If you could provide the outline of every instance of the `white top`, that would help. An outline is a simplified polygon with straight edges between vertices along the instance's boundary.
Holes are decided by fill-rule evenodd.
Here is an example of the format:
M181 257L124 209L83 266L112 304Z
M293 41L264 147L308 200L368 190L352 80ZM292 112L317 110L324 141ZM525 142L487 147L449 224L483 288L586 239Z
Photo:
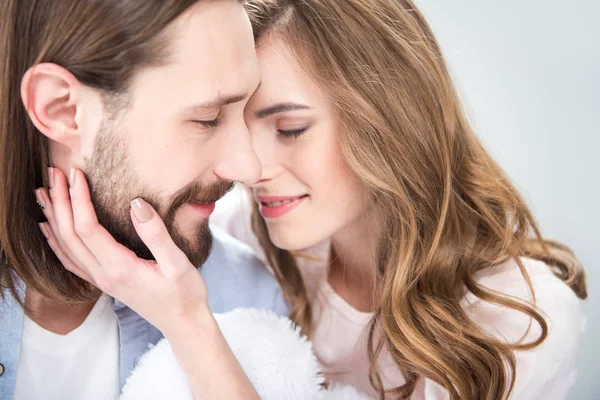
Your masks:
M55 400L98 400L117 399L120 390L119 379L119 341L117 319L113 306L113 299L106 295L102 295L97 302L84 322L74 330L66 335L58 335L42 328L26 316L24 320L22 344L14 396L14 400L36 400L40 399Z
M559 280L544 263L530 259L522 259L533 283L538 307L542 310L549 325L549 335L543 344L529 351L519 351L515 353L517 365L515 386L511 399L565 399L576 378L578 349L585 326L585 319L580 302L572 290ZM330 381L353 385L362 391L376 398L376 394L369 384L368 375L367 335L366 330L373 314L357 311L334 291L327 281L329 243L323 243L305 252L306 257L298 257L297 262L306 284L309 299L314 309L314 319L313 344L315 353ZM523 337L529 325L529 318L520 312L488 303L467 292L461 303L467 315L492 335L514 343ZM211 221L254 248L264 260L264 255L250 227L250 204L247 196L239 190L235 190L219 203ZM515 260L480 272L474 277L478 283L491 289L529 301L530 297L528 287ZM388 355L383 353L378 362L385 387L400 386L406 381ZM421 379L411 399L448 399L449 395L442 387L427 379ZM541 331L534 321L525 341L536 339Z

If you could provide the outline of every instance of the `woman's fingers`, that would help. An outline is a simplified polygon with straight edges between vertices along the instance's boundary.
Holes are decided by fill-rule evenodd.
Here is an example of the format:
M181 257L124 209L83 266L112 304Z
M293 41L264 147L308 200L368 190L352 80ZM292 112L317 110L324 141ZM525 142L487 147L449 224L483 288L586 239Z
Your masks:
M120 300L160 329L168 329L174 321L196 313L199 304L205 304L207 300L207 290L204 280L182 251L176 246L162 220L153 208L140 198L131 203L130 217L138 235L152 253L156 261L149 261L138 258L134 252L117 242L107 230L100 225L91 200L90 192L84 173L72 169L69 186L63 173L58 168L50 171L52 184L49 193L43 188L35 192L49 222L39 225L50 246L66 269L91 283L104 292Z
M47 240L49 245L59 260L67 270L73 273L79 277L94 285L95 283L89 274L88 274L82 269L77 266L64 252L59 244L55 235L49 223L45 222L39 224L40 229Z
M126 262L130 262L132 253L129 249L117 242L113 237L103 226L99 224L95 210L92 203L88 185L85 176L80 170L72 169L70 173L70 198L72 209L74 230L83 243L103 268L120 267Z
M75 231L74 225L73 214L69 192L66 180L64 174L57 168L49 168L50 180L53 184L49 191L50 203L44 210L45 215L52 228L54 234L64 254L68 256L70 260L88 275L95 278L100 271L100 265L95 257L83 243Z
M56 220L54 214L54 209L48 193L45 188L36 189L36 196L38 203L41 207L48 221L44 223L39 224L40 229L47 240L51 248L59 260L67 270L71 272L90 283L96 285L90 275L76 265L65 252L55 234L58 228L56 224Z
M58 227L64 240L68 242L76 258L87 257L86 252L79 250L79 242L102 268L123 268L124 263L131 264L131 251L117 242L107 230L98 223L97 217L92 203L88 185L84 175L80 170L72 169L69 175L70 187L67 192L66 182L63 173L55 169L54 184L51 190L51 195L55 210L54 212ZM131 204L132 220L137 233L151 252L162 269L176 268L177 266L190 264L186 256L174 243L161 218L151 206L142 199L136 199ZM89 271L93 277L94 271ZM133 264L126 267L133 268Z
M153 208L146 202L143 199L139 198L131 202L131 216L133 224L139 236L153 255L163 271L164 272L170 274L174 273L183 268L188 268L192 265L189 260L182 251L173 241L163 221Z
M54 209L49 194L45 188L40 188L36 190L36 197L39 204L48 222L50 229L54 232L58 232L58 228L54 214ZM58 246L60 246L60 242L56 238Z
M52 186L49 195L43 188L37 191L38 201L44 205L44 212L48 221L46 229L51 247L68 270L91 282L104 291L110 294L117 294L123 285L129 286L134 282L152 282L156 267L164 277L177 277L191 270L195 270L184 253L176 246L161 218L151 206L141 199L134 200L131 204L131 219L138 235L154 256L156 261L151 269L147 261L137 258L133 252L117 242L107 230L99 224L91 199L89 188L84 174L80 170L72 169L69 175L69 186L64 174L58 169L50 169Z

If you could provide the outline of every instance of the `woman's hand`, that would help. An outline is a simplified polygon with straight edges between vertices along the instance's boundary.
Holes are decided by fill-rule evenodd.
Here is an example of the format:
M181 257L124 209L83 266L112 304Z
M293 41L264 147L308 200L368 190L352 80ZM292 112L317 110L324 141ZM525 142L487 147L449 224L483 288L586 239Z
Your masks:
M154 209L140 198L131 202L131 218L136 231L157 261L139 259L134 253L117 242L108 231L99 224L90 197L89 189L83 172L71 169L68 185L63 173L58 168L50 168L49 173L50 190L38 189L35 193L49 222L39 224L51 247L65 268L127 305L160 330L169 341L174 354L187 375L194 398L258 399L258 395L229 347L208 307L206 285L201 275L172 240L163 222Z
M131 201L131 219L136 231L157 261L144 260L137 257L133 252L117 242L107 230L99 224L90 197L90 193L84 174L75 168L71 170L69 184L61 171L56 168L49 168L51 186L48 192L45 188L37 189L36 194L48 221L40 226L50 246L66 269L84 279L131 308L168 336L175 327L196 326L200 317L210 313L207 303L207 288L201 275L184 254L174 243L160 217L152 207L140 198Z

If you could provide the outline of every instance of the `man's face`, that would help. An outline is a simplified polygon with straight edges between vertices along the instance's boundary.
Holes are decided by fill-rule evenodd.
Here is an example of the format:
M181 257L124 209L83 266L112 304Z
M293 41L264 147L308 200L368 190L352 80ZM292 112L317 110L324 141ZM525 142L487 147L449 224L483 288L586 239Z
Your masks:
M207 219L217 199L223 196L235 180L250 185L260 177L260 169L243 117L244 108L248 98L259 84L260 75L250 25L242 6L236 1L203 1L194 6L167 28L170 36L170 57L165 65L144 69L137 73L126 95L109 106L99 132L82 144L87 155L85 168L99 220L118 240L144 258L153 258L134 231L130 215L130 201L140 196L154 206L165 222L174 240L195 265L201 265L208 256L211 240Z

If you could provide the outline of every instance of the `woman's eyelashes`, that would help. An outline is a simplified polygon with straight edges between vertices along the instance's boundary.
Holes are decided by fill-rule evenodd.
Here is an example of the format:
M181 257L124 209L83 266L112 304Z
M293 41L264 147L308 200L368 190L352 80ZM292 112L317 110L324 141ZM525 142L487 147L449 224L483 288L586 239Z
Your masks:
M283 138L290 139L296 139L306 132L307 131L309 127L304 127L304 128L289 130L285 130L279 129L277 130L278 136Z

